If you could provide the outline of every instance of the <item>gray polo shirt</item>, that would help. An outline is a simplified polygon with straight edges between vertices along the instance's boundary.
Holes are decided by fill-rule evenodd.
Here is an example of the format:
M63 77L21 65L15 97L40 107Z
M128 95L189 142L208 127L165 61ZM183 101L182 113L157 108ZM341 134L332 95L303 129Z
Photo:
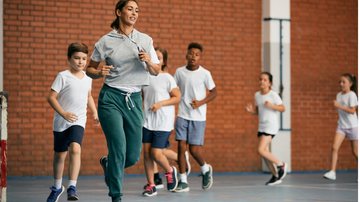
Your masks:
M138 54L140 48L149 54L153 63L158 64L159 62L153 46L153 41L151 37L134 29L129 37L118 33L115 29L100 38L98 42L96 42L94 50L92 54L91 59L96 62L105 61L106 65L112 65L113 67L110 71L110 75L106 76L105 83L110 86L115 88L130 87L140 87L145 85L149 85L149 73L145 63L140 60Z

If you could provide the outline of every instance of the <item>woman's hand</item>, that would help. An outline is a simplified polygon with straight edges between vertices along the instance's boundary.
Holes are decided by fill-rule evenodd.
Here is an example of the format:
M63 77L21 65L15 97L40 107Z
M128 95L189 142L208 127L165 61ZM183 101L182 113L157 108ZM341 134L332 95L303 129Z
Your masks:
M146 63L150 62L150 55L144 51L142 50L141 50L138 55L139 55L139 59L143 62L147 62Z
M110 70L114 67L111 65L112 66L104 65L103 65L100 70L99 75L99 76L103 77L109 75L110 74Z

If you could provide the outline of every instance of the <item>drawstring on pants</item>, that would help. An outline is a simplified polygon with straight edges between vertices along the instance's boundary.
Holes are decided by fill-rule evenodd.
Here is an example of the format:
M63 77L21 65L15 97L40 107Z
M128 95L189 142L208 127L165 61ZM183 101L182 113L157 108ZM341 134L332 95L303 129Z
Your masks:
M128 108L128 110L132 110L130 109L135 107L133 102L131 98L132 93L130 92L126 92L128 93L122 93L120 94L125 95L125 98L126 104Z

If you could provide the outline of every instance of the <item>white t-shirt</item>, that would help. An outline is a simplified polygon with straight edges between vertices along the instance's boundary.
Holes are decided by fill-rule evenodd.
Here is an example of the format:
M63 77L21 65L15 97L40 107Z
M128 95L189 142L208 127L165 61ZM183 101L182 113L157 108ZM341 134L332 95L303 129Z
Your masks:
M80 79L73 75L68 69L59 73L56 77L51 87L51 89L58 93L58 101L60 105L65 111L75 113L78 117L78 121L71 123L67 121L60 115L55 111L54 115L53 126L53 130L57 132L61 132L65 130L73 125L77 125L81 126L85 129L88 98L88 94L91 89L92 81L90 77L86 76L85 72L83 72L84 76L82 79Z
M197 70L193 71L187 70L185 65L177 69L174 78L179 87L182 94L181 101L179 105L178 116L187 120L198 121L206 121L207 104L205 104L196 109L193 109L190 104L194 99L201 100L205 98L207 94L207 90L211 90L216 87L210 72L201 66Z
M338 123L339 127L345 129L354 128L358 126L357 114L356 113L352 114L346 112L342 110L338 109L339 119L338 118ZM352 91L348 92L349 93L344 94L341 92L338 93L336 97L336 100L340 105L348 107L355 107L358 105L357 102L357 98L356 94Z
M258 130L260 132L264 132L268 134L276 135L278 133L279 127L279 120L278 115L279 111L278 111L265 107L265 101L271 102L271 103L276 105L280 105L283 103L280 97L275 91L271 90L267 93L268 94L262 95L259 91L255 93L255 99L256 105L258 108L259 125Z
M154 76L150 75L150 85L143 88L144 102L144 127L149 130L158 131L169 131L173 130L174 126L175 112L175 106L173 105L168 106L164 106L159 109L155 112L151 111L150 108L153 104L160 101L170 99L170 93L173 89L177 87L176 83L174 79L170 74L166 73L161 73L157 75L159 76Z

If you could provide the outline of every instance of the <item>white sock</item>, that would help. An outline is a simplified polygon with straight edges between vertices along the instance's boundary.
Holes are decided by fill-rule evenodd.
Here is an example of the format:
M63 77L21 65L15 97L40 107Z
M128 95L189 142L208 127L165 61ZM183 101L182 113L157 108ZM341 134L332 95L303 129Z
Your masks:
M202 167L201 165L201 170L202 174L204 174L210 170L210 169L209 165L205 163Z
M188 183L187 180L187 174L185 173L181 173L180 176L180 181L184 183Z
M54 179L54 185L56 189L60 189L62 186L62 178L58 179Z
M77 181L78 180L69 180L69 182L68 187L72 186L76 187Z

